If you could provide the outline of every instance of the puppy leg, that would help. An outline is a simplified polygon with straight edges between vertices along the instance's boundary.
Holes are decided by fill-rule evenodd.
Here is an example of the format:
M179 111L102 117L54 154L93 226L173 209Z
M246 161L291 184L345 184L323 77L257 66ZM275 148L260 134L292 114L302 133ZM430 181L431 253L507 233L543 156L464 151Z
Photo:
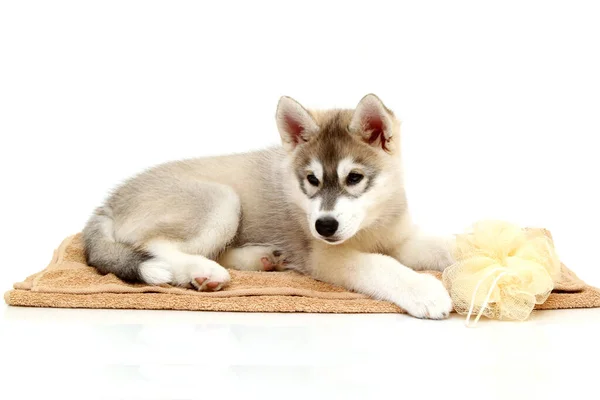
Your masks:
M334 249L324 250L314 252L312 263L313 269L313 276L317 279L341 286L354 291L366 294L376 299L391 301L406 311L411 315L419 318L442 319L447 317L452 309L452 303L448 293L441 282L431 275L420 274L401 264L395 259L387 255L364 253L352 250Z
M281 251L272 246L251 245L227 249L218 259L219 264L227 268L248 271L279 271L284 270L286 265L284 257Z
M190 232L185 239L177 240L166 239L160 236L145 243L143 249L153 256L140 265L140 276L145 282L153 284L169 283L182 286L192 286L202 291L213 291L220 290L230 279L229 272L218 263L213 261L222 250L233 240L239 226L240 204L237 194L230 188L223 185L213 184L202 184L203 191L191 191L190 199L184 199L193 204L201 204L205 208L195 214L193 208L184 214L185 218L180 218L186 227L194 227L183 232Z

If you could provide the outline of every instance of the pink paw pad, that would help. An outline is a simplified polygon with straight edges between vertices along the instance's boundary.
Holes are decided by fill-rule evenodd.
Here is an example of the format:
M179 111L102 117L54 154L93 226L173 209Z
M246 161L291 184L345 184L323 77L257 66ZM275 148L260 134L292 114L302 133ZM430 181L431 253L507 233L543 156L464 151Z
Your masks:
M208 282L206 286L207 288L213 290L217 288L221 283L222 282Z
M195 278L195 280L200 286L205 282L207 278L202 277L200 278Z
M272 271L275 269L275 265L272 264L270 260L266 257L262 257L261 260L261 262L263 266L263 270L266 271Z

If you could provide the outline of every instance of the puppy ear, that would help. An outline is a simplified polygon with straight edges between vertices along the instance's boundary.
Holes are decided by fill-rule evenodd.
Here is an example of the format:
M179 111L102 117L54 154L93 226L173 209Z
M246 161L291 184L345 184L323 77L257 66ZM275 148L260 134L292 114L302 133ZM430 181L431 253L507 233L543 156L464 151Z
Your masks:
M319 132L319 127L308 111L296 101L289 97L285 96L280 98L277 108L276 115L277 126L280 134L283 146L287 151L291 151L299 145L309 141Z
M381 147L384 151L390 151L392 139L398 129L396 120L392 112L388 110L379 98L373 94L369 94L361 99L354 112L349 128L350 132L358 135L367 143L373 146Z

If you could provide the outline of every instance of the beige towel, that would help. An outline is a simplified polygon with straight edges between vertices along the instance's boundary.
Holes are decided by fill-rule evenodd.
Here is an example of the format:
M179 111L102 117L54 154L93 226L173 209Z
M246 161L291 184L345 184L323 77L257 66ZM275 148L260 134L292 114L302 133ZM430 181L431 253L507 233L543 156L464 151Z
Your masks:
M404 311L392 303L374 300L362 294L354 293L291 271L281 272L253 272L231 271L232 280L229 285L219 292L200 292L190 289L168 286L151 286L144 284L131 284L125 283L112 274L102 276L93 268L86 265L81 237L79 233L66 239L54 253L54 257L47 268L14 285L14 289L4 294L7 305L24 306L71 308L157 309L209 311L284 312L347 313L400 313ZM600 307L600 290L587 285L564 265L562 276L555 289L545 303L535 307L539 309L584 308ZM440 272L424 272L430 273L440 278Z

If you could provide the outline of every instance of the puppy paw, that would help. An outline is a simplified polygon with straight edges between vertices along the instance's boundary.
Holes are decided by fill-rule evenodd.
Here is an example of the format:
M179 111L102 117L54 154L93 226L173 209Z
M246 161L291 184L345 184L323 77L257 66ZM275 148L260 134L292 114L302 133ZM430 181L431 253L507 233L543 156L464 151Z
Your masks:
M217 263L210 260L206 260L198 265L191 266L190 271L190 283L199 291L217 291L222 289L230 280L230 275L227 270Z
M455 262L452 255L452 249L454 245L454 238L441 236L424 236L422 237L417 237L407 240L398 251L397 258L405 265L415 270L430 270L443 271Z
M241 247L228 249L219 259L220 264L228 268L247 271L280 271L286 269L287 263L282 251L272 246L250 245Z
M264 271L279 271L284 270L287 263L281 251L274 248L267 248L266 254L260 258L261 263Z
M399 304L400 308L401 307L411 315L418 318L427 319L444 319L448 317L453 308L451 299L449 294L441 281L431 275L423 274L416 281L409 289Z

